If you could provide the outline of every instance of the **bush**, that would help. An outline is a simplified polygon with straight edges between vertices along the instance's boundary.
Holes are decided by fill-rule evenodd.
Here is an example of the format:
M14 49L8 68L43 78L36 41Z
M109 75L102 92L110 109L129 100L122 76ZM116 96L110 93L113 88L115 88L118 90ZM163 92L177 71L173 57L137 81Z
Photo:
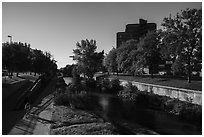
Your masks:
M56 89L60 88L64 90L65 90L67 85L64 80L63 78L59 78L57 81L56 86L55 85Z
M110 87L111 93L117 93L124 88L120 85L120 83L119 79L114 79L110 81Z
M89 91L93 90L94 89L95 90L97 86L97 84L96 80L92 79L84 79L83 81L82 79L82 83L81 81L83 89Z
M101 80L100 79L98 86L99 84L100 91L105 93L106 91L107 93L110 88L110 80L106 78Z
M55 96L54 101L55 105L61 106L59 105L68 106L72 108L81 109L91 109L89 103L90 105L90 100L87 95L86 92L84 92L76 93L76 91L72 91L73 89L71 88L67 90L66 89L65 93L59 94Z
M101 92L105 93L116 94L121 90L124 88L120 85L120 81L117 79L110 80L106 78L99 80L98 83L98 88L99 88Z
M127 100L131 101L135 101L136 99L136 97L139 91L136 86L133 86L132 83L129 82L124 88L123 90L119 91L118 96L122 98L124 100L129 101Z

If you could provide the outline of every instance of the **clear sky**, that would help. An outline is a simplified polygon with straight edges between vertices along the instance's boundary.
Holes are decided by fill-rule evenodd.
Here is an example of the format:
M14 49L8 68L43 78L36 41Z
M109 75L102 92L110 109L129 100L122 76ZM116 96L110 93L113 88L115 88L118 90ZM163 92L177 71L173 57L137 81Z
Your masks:
M98 3L100 2L92 3L85 3L77 2L79 3L62 2L56 3L50 2L40 3L35 3L29 2L25 3L21 2L17 3L9 2L10 3L4 2L2 4L2 41L5 42L9 41L7 35L12 35L13 41L30 43L33 49L37 48L43 51L49 51L57 61L58 68L67 66L65 65L74 63L69 56L73 55L73 51L76 47L76 42L79 42L83 39L93 39L97 41L97 51L101 51L104 50L107 54L112 47L116 47L116 33L125 30L125 24L131 24L138 23L140 18L145 19L152 23L153 22L157 24L157 28L159 28L164 17L168 17L170 14L174 15L178 12L187 8L201 8L203 3L199 2L190 3L184 2L179 3L177 2L172 3L160 2L152 2L154 3L147 2L143 3L139 2L127 3Z

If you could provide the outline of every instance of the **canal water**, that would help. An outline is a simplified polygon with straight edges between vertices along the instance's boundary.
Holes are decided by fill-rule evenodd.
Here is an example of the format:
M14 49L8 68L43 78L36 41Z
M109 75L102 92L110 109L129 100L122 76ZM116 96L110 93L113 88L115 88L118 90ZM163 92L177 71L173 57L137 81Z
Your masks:
M65 77L63 78L65 82L67 85L72 82L72 78L70 77Z
M127 102L123 101L117 97L109 94L93 93L89 93L87 96L88 101L87 106L91 101L91 105L95 111L101 115L104 119L117 123L121 123L121 122L130 124L131 125L140 125L156 132L160 134L167 135L201 135L202 133L201 129L194 125L186 122L182 121L176 117L165 112L155 110L151 109L141 108L137 108L135 104L130 102ZM71 82L71 78L64 78L66 83Z

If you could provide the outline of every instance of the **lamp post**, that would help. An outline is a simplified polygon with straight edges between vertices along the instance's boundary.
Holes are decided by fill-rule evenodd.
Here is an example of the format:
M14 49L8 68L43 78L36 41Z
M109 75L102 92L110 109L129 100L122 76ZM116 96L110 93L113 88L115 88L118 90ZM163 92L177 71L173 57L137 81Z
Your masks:
M10 45L12 42L12 36L10 35L7 36L10 38Z

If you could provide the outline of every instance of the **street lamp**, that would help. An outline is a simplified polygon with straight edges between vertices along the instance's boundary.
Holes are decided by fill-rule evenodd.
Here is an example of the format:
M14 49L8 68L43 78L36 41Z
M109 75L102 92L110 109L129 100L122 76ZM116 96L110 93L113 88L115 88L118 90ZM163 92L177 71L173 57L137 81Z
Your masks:
M10 35L7 36L10 38L10 45L12 42L12 36Z

